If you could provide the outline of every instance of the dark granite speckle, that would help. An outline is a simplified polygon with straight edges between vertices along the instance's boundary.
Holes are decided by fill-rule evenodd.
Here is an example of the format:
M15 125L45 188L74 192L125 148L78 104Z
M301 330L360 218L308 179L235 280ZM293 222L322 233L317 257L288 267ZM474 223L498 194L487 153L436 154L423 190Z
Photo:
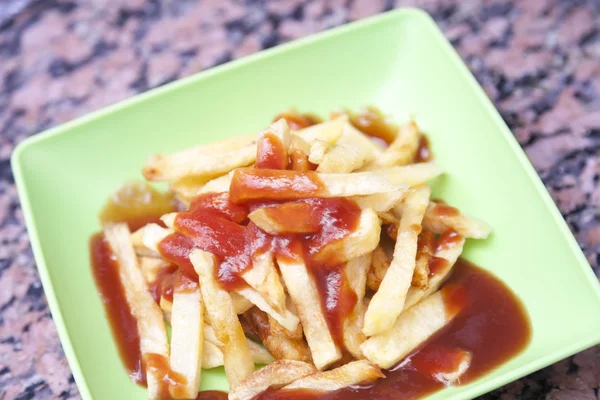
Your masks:
M455 0L297 0L261 1L206 0L202 1L122 0L77 2L69 0L1 0L0 15L0 399L75 399L80 397L59 344L35 268L8 160L16 144L30 135L148 89L244 55L399 6L420 6L432 14L470 67L529 156L563 214L596 273L600 276L600 3L596 0L479 0L466 2ZM486 399L573 399L600 400L600 346L585 351L482 397Z

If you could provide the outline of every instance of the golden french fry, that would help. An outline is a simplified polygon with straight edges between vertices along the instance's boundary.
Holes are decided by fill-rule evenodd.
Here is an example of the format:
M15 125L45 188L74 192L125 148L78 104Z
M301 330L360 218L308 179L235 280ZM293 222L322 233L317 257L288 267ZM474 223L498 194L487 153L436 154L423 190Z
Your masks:
M158 357L168 360L169 354L168 340L161 310L152 297L139 267L134 249L132 244L130 231L125 223L109 223L104 226L104 234L118 262L119 276L124 288L126 299L133 315L137 321L142 357L147 360ZM147 368L147 374L148 398L152 400L158 400L163 382L160 372L153 368Z
M391 258L380 244L372 253L371 267L368 272L367 277L367 286L372 290L376 292L379 288L382 281L391 263L392 258Z
M253 307L253 305L251 301L250 301L245 297L236 292L230 292L231 299L233 304L234 310L237 315L242 314L248 310Z
M208 182L201 188L199 190L196 194L213 193L220 193L227 192L229 189L231 181L233 175L233 171L217 178L213 179Z
M381 149L374 144L371 140L351 125L352 124L346 123L343 128L342 136L337 142L324 156L316 171L326 173L348 173L358 169L372 162L381 153Z
M285 309L285 294L283 286L281 282L280 277L274 262L274 255L270 250L261 254L253 255L252 260L253 266L242 273L242 278L263 297L266 302L278 313L283 313Z
M441 248L436 250L431 262L437 264L435 272L429 279L428 284L428 288L424 290L414 286L409 289L404 306L404 310L406 310L429 296L438 290L443 283L448 277L455 263L462 252L465 241L464 237L460 237L450 246Z
M350 198L356 202L361 209L370 208L374 209L378 213L384 213L390 210L396 205L401 203L408 193L408 190L399 190L397 191L384 193L380 193L364 196L357 196Z
M342 137L345 126L348 120L347 116L343 115L333 119L296 131L295 134L304 139L307 143L312 144L317 140L325 142L329 145L333 145Z
M300 318L306 339L310 348L315 366L319 369L327 368L327 366L340 359L342 355L340 350L335 343L330 332L321 307L320 299L315 282L310 275L302 258L299 256L297 260L292 260L282 257L278 257L277 261L284 281Z
M288 309L286 309L282 312L277 311L267 302L261 294L252 288L247 287L236 290L238 294L245 298L257 307L275 319L277 322L290 331L294 331L297 327L299 323L299 318Z
M187 206L189 206L190 201L208 182L217 178L223 174L220 174L216 176L205 175L195 176L186 176L174 182L169 185L171 191L175 193L178 199L183 202Z
M342 366L328 371L320 372L299 379L281 389L282 393L288 390L298 389L309 390L312 392L324 392L335 391L350 386L372 382L385 376L378 367L365 360L361 360L351 362Z
M296 150L300 151L308 157L310 150L311 144L306 140L302 137L297 134L293 133L292 136L290 148L291 151Z
M461 309L446 306L442 292L437 292L421 302L403 312L396 320L391 328L366 340L360 347L367 359L382 368L389 368L408 355L420 345L451 321Z
M225 372L227 376L230 387L234 388L237 384L251 374L254 370L253 360L241 326L234 308L233 302L229 293L220 287L214 275L214 270L216 263L215 256L199 249L194 249L190 255L190 259L199 278L202 299L205 305L209 320L218 339L224 343L223 351Z
M221 348L224 344L220 341L217 339L216 335L212 326L205 322L204 324L203 333L204 340L212 343Z
M142 172L146 179L152 181L174 181L189 176L206 176L211 177L229 172L235 168L252 164L256 158L256 134L227 139L218 143L198 146L169 154L156 154L149 158Z
M172 370L184 376L187 380L186 385L170 385L169 390L172 397L176 399L192 399L196 397L199 389L203 348L203 323L203 305L201 299L200 288L190 290L175 290L173 296L173 303L171 315L171 343L170 366Z
M310 350L307 344L303 339L301 328L296 331L291 332L279 325L276 320L272 319L264 312L254 307L246 312L243 316L260 338L260 340L270 353L277 359L295 360L299 361L312 362ZM299 330L299 335L296 333Z
M343 341L344 345L354 358L358 359L363 358L362 352L359 347L366 338L362 332L362 328L364 321L365 308L363 303L366 287L367 273L371 264L371 252L364 255L353 259L347 263L345 273L351 288L357 296L357 302L353 310L344 322L343 333Z
M373 297L366 312L363 331L368 337L385 331L391 327L398 316L402 311L408 290L410 286L415 267L417 248L417 240L421 230L421 223L429 201L430 191L428 186L423 185L413 188L405 200L405 209L400 224L392 261L377 291Z
M266 348L259 344L247 338L248 346L252 354L254 363L257 364L262 364L264 365L269 364L275 361L274 357L272 356Z
M313 255L313 259L318 262L324 261L341 264L347 261L371 252L376 248L380 238L381 227L378 215L371 209L364 209L361 213L357 229L341 239L329 243L320 249L317 253Z
M434 243L435 239L433 235L430 231L423 231L418 238L418 248L416 257L415 268L412 278L411 286L426 290L429 284L429 264L434 252Z
M389 145L377 159L366 168L370 170L410 164L413 162L414 157L419 145L419 133L418 128L415 122L413 121L401 126L397 135L393 142Z
M280 387L311 374L317 372L314 366L308 363L290 360L279 360L255 372L243 381L229 393L229 400L251 400L271 387Z
M491 231L491 227L485 222L462 213L457 209L453 207L431 201L428 206L423 221L423 228L437 234L441 234L449 228L455 231L466 238L483 239L487 238ZM402 214L404 206L400 203L394 207L393 212L399 218Z
M203 344L202 363L202 368L206 369L210 369L218 367L224 365L224 358L223 353L220 347L209 341L205 340Z
M142 242L146 249L150 250L154 254L157 256L160 256L159 248L158 247L161 241L173 232L171 229L167 229L162 227L157 224L146 224L142 229L140 229L142 236Z
M312 144L310 148L309 161L314 164L318 165L322 162L326 153L330 149L330 144L324 140L316 139Z
M346 174L326 174L310 171L272 170L249 168L239 168L234 171L230 189L230 197L233 202L239 203L257 200L293 200L311 197L321 198L358 196L397 191L406 189L406 184L399 181L403 179L412 182L425 176L424 171L402 171L408 167L395 167L396 169ZM432 169L426 172L437 172Z
M146 282L150 284L156 281L159 272L165 268L168 268L171 264L161 258L149 257L142 256L138 257L141 271L143 275Z

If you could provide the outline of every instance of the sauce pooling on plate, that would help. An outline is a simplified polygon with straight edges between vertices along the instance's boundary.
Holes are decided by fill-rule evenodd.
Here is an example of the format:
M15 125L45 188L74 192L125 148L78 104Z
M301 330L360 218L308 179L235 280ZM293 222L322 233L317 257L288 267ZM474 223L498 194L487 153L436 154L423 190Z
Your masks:
M332 392L316 394L306 390L286 391L269 390L257 398L261 400L306 400L310 399L331 400L351 400L368 399L372 400L417 399L445 388L443 383L436 379L435 375L446 370L453 370L464 352L470 353L471 365L461 378L460 384L471 382L497 367L516 355L526 347L531 337L531 329L529 319L521 302L507 286L492 274L460 258L454 268L453 275L445 285L456 285L464 288L467 299L467 305L451 324L431 338L418 350L400 362L396 367L384 372L387 378L378 380L368 386L347 388Z

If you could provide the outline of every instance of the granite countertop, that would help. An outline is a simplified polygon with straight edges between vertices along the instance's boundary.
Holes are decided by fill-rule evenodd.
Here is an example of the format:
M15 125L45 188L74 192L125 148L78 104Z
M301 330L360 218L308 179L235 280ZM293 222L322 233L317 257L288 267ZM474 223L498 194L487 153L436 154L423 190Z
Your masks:
M0 7L0 281L0 399L77 399L79 394L61 348L37 274L14 185L9 159L16 144L30 135L148 89L247 54L399 6L417 5L427 10L434 17L487 92L525 150L563 214L595 272L600 276L600 2L594 0L465 1L321 0L239 1L221 0L121 0L99 1L49 0L2 0ZM600 346L585 351L482 397L486 399L600 399Z

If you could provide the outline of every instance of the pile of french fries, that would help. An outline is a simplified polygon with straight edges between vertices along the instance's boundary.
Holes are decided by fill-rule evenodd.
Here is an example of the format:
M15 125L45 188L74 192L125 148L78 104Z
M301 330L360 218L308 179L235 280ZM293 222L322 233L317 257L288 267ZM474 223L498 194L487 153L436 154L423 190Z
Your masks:
M385 148L351 125L348 113L338 113L329 120L293 131L283 117L262 132L198 146L173 153L151 156L143 170L144 177L151 182L165 181L185 207L197 196L206 193L226 193L256 171L253 167L263 138L276 136L285 149L290 165L277 184L290 186L284 195L266 185L231 200L235 202L251 201L254 197L274 201L277 205L253 210L247 218L262 230L273 235L296 229L279 211L293 210L293 202L308 196L288 182L305 175L316 176L324 185L309 196L321 198L342 197L352 199L360 209L360 218L356 230L324 247L318 257L345 264L345 274L358 301L343 323L343 344L336 343L328 327L315 280L302 260L277 257L268 252L252 260L253 267L241 275L247 284L241 289L229 292L221 287L215 275L219 261L214 254L199 248L193 250L189 257L199 280L182 291L175 288L172 302L162 297L157 303L147 289L170 263L160 257L160 242L176 230L177 213L163 215L161 224L149 224L132 233L124 222L104 224L104 234L117 260L128 303L138 323L142 354L145 359L149 399L164 399L166 389L170 398L195 399L199 390L202 370L223 365L230 387L229 399L254 399L270 387L281 391L303 389L321 393L372 382L384 377L382 370L395 366L451 321L461 311L445 307L446 291L452 290L443 286L461 252L466 238L483 239L491 232L488 224L459 212L437 213L441 203L432 200L428 182L442 173L434 162L415 163L415 154L422 134L414 121L398 127L394 141ZM468 367L471 358L467 355L458 372L443 374L446 385L456 382ZM159 356L168 363L168 371L153 367L150 359ZM451 235L452 239L441 246L439 236ZM434 272L429 270L434 258L438 266ZM255 364L269 364L256 371ZM171 326L170 341L167 334L167 323Z

